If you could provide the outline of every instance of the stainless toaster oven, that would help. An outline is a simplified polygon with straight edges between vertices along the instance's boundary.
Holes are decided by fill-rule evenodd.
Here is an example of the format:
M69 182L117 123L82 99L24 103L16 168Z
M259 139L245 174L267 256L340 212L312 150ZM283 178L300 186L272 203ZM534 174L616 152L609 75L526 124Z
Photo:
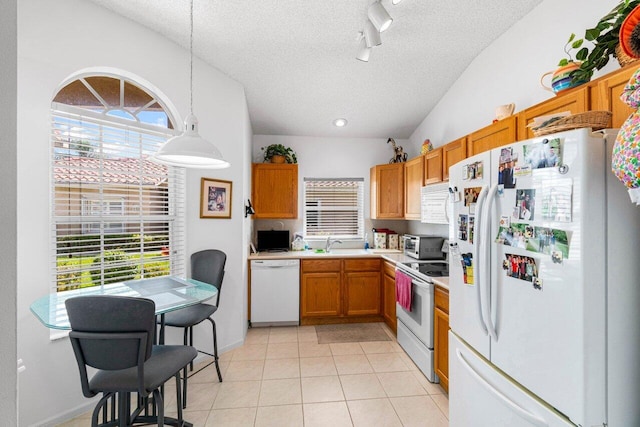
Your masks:
M446 253L442 251L444 240L444 238L435 236L415 235L407 234L403 236L403 250L406 255L416 259L425 260L440 260L445 259Z

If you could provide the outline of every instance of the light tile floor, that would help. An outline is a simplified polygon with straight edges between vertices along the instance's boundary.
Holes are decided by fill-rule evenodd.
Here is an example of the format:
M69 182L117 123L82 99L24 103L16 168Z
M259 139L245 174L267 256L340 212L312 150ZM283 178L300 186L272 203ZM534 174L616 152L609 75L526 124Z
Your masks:
M448 425L448 397L439 386L428 381L397 343L388 329L392 341L330 344L318 344L314 326L255 328L249 330L244 345L221 355L220 362L224 383L219 383L213 365L189 378L188 406L183 416L196 427L249 426L335 427L350 426L424 426L435 427ZM165 406L168 415L175 416L175 388L167 385ZM63 427L84 427L90 425L89 413L58 426Z

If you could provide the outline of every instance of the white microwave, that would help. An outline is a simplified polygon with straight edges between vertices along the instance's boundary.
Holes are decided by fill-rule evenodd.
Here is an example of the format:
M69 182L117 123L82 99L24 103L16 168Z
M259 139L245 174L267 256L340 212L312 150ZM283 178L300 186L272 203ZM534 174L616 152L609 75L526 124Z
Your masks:
M449 190L447 182L442 184L436 184L425 186L421 188L421 223L444 224L449 224Z

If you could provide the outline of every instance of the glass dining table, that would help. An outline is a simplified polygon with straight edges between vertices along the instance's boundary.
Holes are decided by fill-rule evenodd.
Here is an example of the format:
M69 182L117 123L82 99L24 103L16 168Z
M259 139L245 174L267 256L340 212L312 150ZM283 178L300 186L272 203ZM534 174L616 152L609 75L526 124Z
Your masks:
M192 279L186 279L175 276L164 276L152 278L128 281L100 286L90 287L49 294L38 299L31 304L30 309L35 316L48 328L64 330L71 330L65 305L65 301L70 298L82 296L112 295L147 298L155 301L156 315L162 316L166 313L197 304L216 297L218 291L214 286Z
M203 302L216 297L218 292L214 286L192 279L186 279L174 276L159 277L121 282L107 285L84 288L49 294L38 299L31 304L30 310L46 327L61 330L71 330L65 304L66 300L75 297L92 295L112 295L147 298L153 300L156 306L156 314L160 319L160 335L158 340L160 344L164 344L164 314L176 310ZM149 416L139 416L136 420L153 423L156 419L155 415ZM174 418L165 416L165 425L177 425L181 424ZM183 427L192 427L192 423L184 421Z

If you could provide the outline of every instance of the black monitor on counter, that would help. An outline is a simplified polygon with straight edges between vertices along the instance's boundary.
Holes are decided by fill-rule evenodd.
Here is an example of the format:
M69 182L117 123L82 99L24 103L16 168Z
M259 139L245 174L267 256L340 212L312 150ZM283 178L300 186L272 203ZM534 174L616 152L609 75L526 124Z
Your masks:
M288 251L290 244L290 234L288 230L257 230L257 251L261 252L266 251Z

